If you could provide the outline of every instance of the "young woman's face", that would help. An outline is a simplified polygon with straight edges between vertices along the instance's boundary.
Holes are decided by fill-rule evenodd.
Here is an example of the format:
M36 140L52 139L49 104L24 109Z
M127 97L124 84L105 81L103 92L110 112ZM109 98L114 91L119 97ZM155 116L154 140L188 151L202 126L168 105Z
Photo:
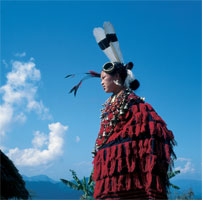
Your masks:
M113 82L118 79L117 78L116 76L112 76L108 74L103 71L101 73L101 83L103 87L103 89L104 89L106 93L115 93L116 89L117 91L117 85Z

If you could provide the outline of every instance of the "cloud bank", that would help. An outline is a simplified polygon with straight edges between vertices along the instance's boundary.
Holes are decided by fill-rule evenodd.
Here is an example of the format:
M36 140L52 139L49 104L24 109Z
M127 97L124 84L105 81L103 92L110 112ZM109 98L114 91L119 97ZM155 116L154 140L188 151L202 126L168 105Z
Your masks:
M45 135L45 134L38 131L35 132L34 137L32 141L33 146L34 147L21 150L18 148L10 149L7 155L13 160L16 165L21 166L38 166L43 164L47 164L49 162L53 160L58 156L62 155L63 151L62 150L64 142L64 134L67 130L68 128L67 126L63 126L61 123L57 122L58 123L53 123L48 125L49 131L50 129L49 135ZM40 149L45 146L47 148L45 149Z
M179 166L174 169L176 170L180 170L181 175L182 174L189 173L193 173L195 170L191 162L191 159L185 158L178 158L176 162L179 164L179 163L183 163L179 165L183 165L184 166Z
M37 100L36 96L38 88L37 83L40 81L41 77L40 71L35 67L35 63L31 61L26 62L14 61L12 64L12 70L6 76L6 84L0 87L0 94L2 94L2 102L0 105L0 136L5 135L9 128L12 123L17 121L22 122L26 122L26 117L25 113L32 111L36 112L42 119L51 119L48 108L46 108L41 100Z
M4 136L6 133L12 129L12 124L16 123L25 123L28 117L29 117L28 113L33 112L37 114L41 119L51 119L52 117L49 113L49 109L44 106L43 102L39 98L38 89L38 85L41 79L41 75L40 70L35 67L34 58L30 58L30 60L26 62L16 61L11 62L11 71L7 73L6 77L6 81L4 85L0 87L0 93L2 100L0 106L0 137ZM55 123L49 123L48 126L49 130L49 134L42 133L39 130L34 132L34 136L32 140L32 144L30 148L22 149L19 147L9 149L7 154L14 163L19 166L39 166L43 165L43 168L48 165L50 165L52 161L63 154L64 137L64 133L67 131L68 127L63 125L59 122ZM27 56L26 55L25 51L21 54L17 54L14 56L21 57ZM6 146L2 148L7 149Z

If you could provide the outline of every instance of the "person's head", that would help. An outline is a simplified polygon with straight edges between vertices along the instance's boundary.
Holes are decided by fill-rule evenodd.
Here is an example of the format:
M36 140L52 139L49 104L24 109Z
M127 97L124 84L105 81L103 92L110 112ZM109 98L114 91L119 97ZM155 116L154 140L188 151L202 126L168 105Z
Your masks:
M123 85L121 84L120 83L120 79L121 81L119 74L117 73L113 75L111 75L103 71L101 73L101 83L106 93L112 93L116 94L117 93L122 89L123 89Z
M101 83L106 93L116 93L120 91L122 89L128 87L133 90L135 90L139 87L139 83L136 79L131 81L131 79L126 85L127 79L127 74L128 76L127 70L131 70L133 66L132 62L128 63L125 67L122 63L116 62L112 62L114 63L108 63L104 64L103 69L101 73Z

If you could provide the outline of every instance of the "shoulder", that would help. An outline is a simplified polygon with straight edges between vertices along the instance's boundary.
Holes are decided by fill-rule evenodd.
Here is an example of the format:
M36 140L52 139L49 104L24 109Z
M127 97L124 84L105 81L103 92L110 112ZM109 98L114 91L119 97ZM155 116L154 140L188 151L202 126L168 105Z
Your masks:
M170 140L174 139L174 137L172 131L169 130L168 131L166 122L161 118L152 106L148 103L144 102L142 98L133 93L130 94L128 100L129 98L130 106L128 112L126 116L128 117L130 115L130 120L131 125L134 124L136 128L139 127L138 131L137 131L136 135L139 135L139 133L143 133L147 130L145 129L149 129L149 133L152 135L158 135L159 137L163 137Z
M128 103L129 101L132 105L132 103L135 104L144 103L144 99L146 98L140 97L133 92L131 92L128 96L127 101L128 99Z
M157 121L161 123L166 124L163 120L157 113L155 110L149 103L145 102L145 98L141 97L140 97L134 93L131 93L128 97L128 104L131 106L129 106L133 113L134 114L138 113L138 115L145 116L147 116L147 120L150 121Z

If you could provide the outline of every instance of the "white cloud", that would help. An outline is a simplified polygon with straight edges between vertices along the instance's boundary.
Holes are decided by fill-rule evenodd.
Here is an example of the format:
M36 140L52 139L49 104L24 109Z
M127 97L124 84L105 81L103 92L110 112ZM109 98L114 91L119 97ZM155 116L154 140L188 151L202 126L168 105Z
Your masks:
M31 58L28 62L12 61L11 64L12 68L10 72L7 73L6 77L6 81L4 85L0 87L0 92L2 99L0 106L0 136L4 135L12 128L12 124L17 122L24 123L27 119L27 114L32 111L38 114L41 119L52 119L51 115L49 114L49 110L38 97L38 84L41 79L41 75L40 70L37 69L34 62L34 58ZM36 166L40 167L41 165L46 166L50 165L52 161L63 153L64 138L64 134L67 130L67 126L64 126L58 122L47 125L50 131L48 135L39 131L34 131L34 136L32 140L32 145L30 148L22 149L19 147L14 148L9 150L0 144L2 148L8 152L8 156L14 161L16 165L21 166ZM16 55L17 56L22 57L26 55L26 53Z
M39 148L43 147L43 146L48 144L48 135L44 134L45 133L40 133L40 131L36 131L34 134L34 140L33 138L32 143L35 148Z
M12 121L13 114L13 110L12 106L9 106L11 105L4 103L6 104L0 105L0 135L5 135L6 131L8 131L10 122Z
M26 118L25 113L32 111L36 112L42 119L51 119L48 108L46 108L41 100L37 100L36 95L37 97L37 92L38 88L37 83L40 81L41 77L40 71L35 67L35 63L31 61L26 62L14 61L12 64L12 70L6 76L7 80L5 85L0 88L0 92L2 95L2 103L0 106L0 135L4 135L8 131L8 127L15 121L25 122Z
M25 57L26 56L26 52L22 52L24 53L16 53L15 56L18 57Z
M80 142L80 137L78 136L76 136L76 141L77 143Z
M32 141L33 145L33 148L29 148L21 150L18 148L10 149L7 155L13 160L16 165L21 166L38 166L43 164L47 164L51 161L55 159L63 153L62 148L63 148L64 140L64 134L67 130L68 126L63 126L61 123L57 122L58 123L53 123L48 125L50 131L48 136L47 137L44 133L40 133L38 130L37 132L36 130L34 138ZM46 149L42 150L40 148L45 145L46 145Z
M1 145L0 146L1 151L5 152L6 150L7 152L7 148L5 146Z
M23 123L26 121L26 117L24 113L22 112L20 112L20 113L16 115L15 120L20 122Z
M176 164L177 163L182 166L175 167L177 168L174 169L176 170L180 170L181 173L193 173L195 170L192 163L191 164L191 159L185 158L179 158L176 160Z

